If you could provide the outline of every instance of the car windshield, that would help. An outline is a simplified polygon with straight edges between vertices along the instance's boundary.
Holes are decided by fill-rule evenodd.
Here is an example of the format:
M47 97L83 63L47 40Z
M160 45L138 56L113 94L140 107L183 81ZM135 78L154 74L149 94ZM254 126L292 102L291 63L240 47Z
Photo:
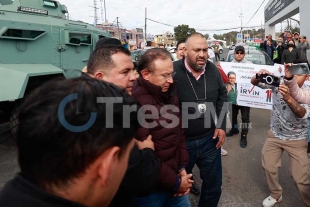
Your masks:
M257 48L252 46L245 46L245 48L244 46L245 50L257 50Z
M253 63L254 64L264 65L268 65L270 64L268 60L267 62L265 55L263 54L246 54L245 57L245 59ZM234 58L234 54L230 54L228 60L228 62L231 62Z

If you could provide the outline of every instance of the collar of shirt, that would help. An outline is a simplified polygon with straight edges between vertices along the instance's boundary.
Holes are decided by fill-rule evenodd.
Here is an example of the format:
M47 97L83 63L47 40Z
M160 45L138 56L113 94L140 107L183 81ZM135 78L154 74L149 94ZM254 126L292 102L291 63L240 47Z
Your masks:
M205 70L205 68L202 70L200 74L196 77L194 76L185 58L184 60L184 63L187 70L193 75L197 81L198 81L203 74L204 74Z

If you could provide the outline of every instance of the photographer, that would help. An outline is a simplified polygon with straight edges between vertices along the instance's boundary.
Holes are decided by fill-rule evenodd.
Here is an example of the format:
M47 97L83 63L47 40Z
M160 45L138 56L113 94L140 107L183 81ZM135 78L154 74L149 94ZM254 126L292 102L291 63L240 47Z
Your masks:
M300 38L300 42L297 46L298 56L299 54L299 59L304 62L308 62L307 59L307 50L309 50L310 49L309 42L306 38L306 36L301 35Z
M300 84L298 84L297 79L292 75L291 74L289 70L289 66L291 66L291 64L285 64L285 71L284 84L289 88L292 98L296 100L298 102L306 104L310 104L310 89L306 89L300 88ZM304 75L308 78L310 76L308 75ZM309 67L309 64L308 65Z
M284 41L282 37L279 37L277 41L276 51L278 52L278 58L274 59L274 63L281 64L282 59L282 55L285 48Z
M300 33L296 32L295 31L293 40L296 47L297 47L300 42L299 40L300 36L299 38L299 34Z
M273 59L275 50L276 50L275 46L272 44L272 40L270 39L269 38L266 42L265 49L265 51L271 59L272 61Z
M296 78L294 78L293 74L292 76L288 68L289 65L290 67L290 64L286 64L285 67L285 77L284 81L285 85L287 85L291 93L292 98L299 102L307 104L310 104L310 90L308 89L301 88L301 87L297 82ZM308 145L307 152L308 153L310 153L310 136L309 129L310 129L308 124ZM310 77L308 76L310 75L304 74L300 76L305 76L306 79ZM310 124L310 118L308 118L308 123L309 124Z
M271 128L267 133L267 137L262 150L262 165L264 169L271 195L263 201L262 205L266 207L271 207L282 200L282 188L279 183L278 178L278 170L281 165L281 156L284 150L287 152L290 158L290 169L292 177L306 206L310 206L310 182L308 179L308 163L307 148L308 124L307 119L310 113L310 105L300 104L291 97L288 87L282 84L278 87L266 85L260 82L260 76L266 74L271 75L267 70L261 70L256 76L252 77L251 82L252 84L261 88L268 88L272 90L273 104L271 114ZM306 78L302 76L298 76L296 80L300 85L303 85Z

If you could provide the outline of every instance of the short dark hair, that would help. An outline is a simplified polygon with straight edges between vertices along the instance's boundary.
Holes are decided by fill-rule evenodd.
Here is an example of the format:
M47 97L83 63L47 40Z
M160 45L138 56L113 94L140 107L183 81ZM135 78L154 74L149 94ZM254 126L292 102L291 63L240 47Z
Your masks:
M179 45L183 43L185 43L185 39L181 39L183 40L178 41L176 46L176 50L177 50Z
M235 75L236 77L236 73L232 71L230 71L227 73L227 77L229 77L231 75Z
M134 99L127 94L125 90L121 89L113 84L92 78L88 76L81 76L81 77L65 80L55 80L45 84L33 91L23 104L18 116L19 122L19 126L17 132L18 159L22 175L36 185L44 189L48 189L52 186L60 187L64 187L77 177L81 176L92 163L107 149L114 146L119 146L122 155L132 139L137 128L137 112L131 112L130 119L126 121L131 123L127 128L123 127L123 105L131 106L136 105ZM81 126L88 122L92 112L96 112L97 114L93 124L90 128L82 132L73 132L64 127L61 123L58 115L58 111L65 98L73 94L77 94L78 99L73 100L66 104L62 114L68 123L74 126ZM97 103L97 97L122 97L123 103L115 103L113 113L114 117L113 124L113 128L106 127L109 122L106 118L107 114L106 104L101 103Z
M155 60L160 59L164 60L167 59L171 59L172 62L172 57L170 53L166 49L160 48L154 48L147 50L141 57L141 58L138 64L137 70L140 74L142 70L147 68L149 71L153 71L152 66Z
M104 37L100 39L99 39L97 43L96 44L96 49L103 46L114 45L118 46L122 46L122 45L121 41L115 38Z
M112 45L105 45L95 49L90 56L88 61L87 68L87 73L93 74L98 70L103 69L101 70L106 70L110 69L110 67L114 66L114 62L112 60L111 56L117 53L122 53L126 55L130 56L130 52L122 46Z

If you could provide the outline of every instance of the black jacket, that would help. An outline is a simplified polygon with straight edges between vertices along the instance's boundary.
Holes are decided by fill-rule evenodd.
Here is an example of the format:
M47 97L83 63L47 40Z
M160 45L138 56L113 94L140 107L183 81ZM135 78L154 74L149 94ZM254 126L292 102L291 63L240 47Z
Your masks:
M73 202L57 196L51 194L39 188L24 178L21 174L17 174L12 180L8 181L3 188L0 193L0 206L3 207L85 207L87 206L77 203Z
M180 109L182 109L183 116L187 116L183 114L195 114L197 110L193 106L187 107L186 104L190 101L197 109L197 103L196 105L197 98L194 93L192 86L193 86L198 98L208 105L206 115L195 119L189 119L188 122L183 122L184 125L189 127L185 127L185 138L188 140L197 140L203 138L212 133L214 133L215 128L219 128L226 131L226 118L227 106L224 104L228 101L227 94L227 89L223 83L222 78L218 69L214 64L207 60L204 76L203 74L197 82L196 78L192 74L188 72L186 68L184 63L185 59L183 59L173 62L174 68L176 75L174 76L174 80L177 86L177 91L179 98L180 105ZM216 126L215 123L213 112L213 106L216 113L220 120L219 119ZM206 81L206 85L205 87L204 78ZM182 108L184 103L185 108Z
M155 153L152 149L148 148L141 150L138 149L137 145L135 145L130 155L128 166L125 176L117 193L110 205L110 207L117 207L121 206L125 207L129 204L133 196L139 197L143 197L151 194L154 190L158 181L159 171L161 167L157 157Z
M281 64L282 62L282 58L283 52L285 48L283 45L278 45L276 49L277 49L278 53L278 58L274 60L274 63Z
M288 63L298 63L299 59L299 57L298 52L296 48L293 48L293 49L290 53L289 49L285 49L283 52L282 57L281 64Z

